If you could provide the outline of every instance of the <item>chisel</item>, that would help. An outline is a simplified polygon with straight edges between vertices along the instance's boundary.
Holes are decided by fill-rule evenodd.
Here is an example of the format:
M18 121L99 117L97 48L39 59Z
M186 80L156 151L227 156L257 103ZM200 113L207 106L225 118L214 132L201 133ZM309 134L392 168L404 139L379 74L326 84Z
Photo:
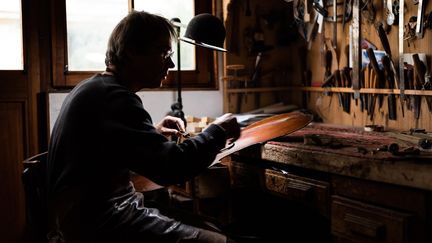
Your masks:
M390 66L394 76L395 83L394 87L399 89L401 90L401 94L400 98L401 106L402 116L404 116L404 95L403 93L404 85L401 84L401 80L403 82L404 78L403 80L402 74L400 78L397 72L393 61L392 56L390 45L385 31L381 23L376 28L379 37L382 45L390 60ZM403 62L399 64L403 66Z
M334 82L336 87L342 87L342 85L341 74L339 70L335 70L334 73L335 82ZM338 95L338 99L340 107L344 108L344 98L342 93L340 92L338 92L337 95Z
M350 87L352 86L351 75L351 69L348 67L344 67L342 71L342 76L344 77L343 79L345 80L344 85L344 87ZM351 99L351 94L347 93L344 93L344 111L349 114L350 113Z
M427 73L426 71L425 79L425 83L423 88L426 90L432 90L432 86L431 79L432 79L431 77L432 67L429 67ZM432 96L426 96L425 99L426 99L429 112L432 112ZM432 16L432 14L429 15Z
M382 65L383 64L385 75L385 77L387 81L388 88L392 90L394 89L394 75L392 70L390 66L390 58L386 55L381 58ZM389 120L395 120L397 119L396 110L396 103L395 94L391 93L387 95L388 101L388 112Z
M372 48L368 48L367 51L369 59L375 74L374 82L373 83L372 88L377 88L378 85L376 84L382 84L383 82L383 74L379 68L379 66L375 56L374 52ZM372 102L371 101L372 107L370 107L370 111L371 120L373 120L374 106L377 95L373 95Z
M413 78L418 82L414 82L414 89L418 90L423 88L425 83L425 78L426 68L423 63L420 59L418 55L419 54L413 54L412 58L414 63L414 68L416 72L416 77ZM423 96L417 95L415 99L416 101L416 105L417 105L415 114L417 119L419 118L421 102L421 97Z

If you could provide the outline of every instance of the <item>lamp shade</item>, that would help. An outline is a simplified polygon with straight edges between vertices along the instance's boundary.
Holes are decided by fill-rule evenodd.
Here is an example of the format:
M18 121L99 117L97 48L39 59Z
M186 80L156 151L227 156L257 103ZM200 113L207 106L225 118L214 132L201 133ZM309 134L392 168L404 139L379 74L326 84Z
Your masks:
M179 39L188 43L211 49L218 51L226 52L227 50L223 48L226 33L225 28L221 20L215 16L207 13L202 13L192 18L187 27L184 37L180 37Z

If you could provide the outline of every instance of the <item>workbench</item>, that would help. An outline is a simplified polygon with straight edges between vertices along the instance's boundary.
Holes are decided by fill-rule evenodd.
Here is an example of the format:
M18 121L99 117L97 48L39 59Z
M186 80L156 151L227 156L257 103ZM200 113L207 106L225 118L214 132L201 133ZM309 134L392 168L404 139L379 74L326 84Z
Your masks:
M287 226L285 230L291 233L299 232L306 237L313 235L321 242L432 242L432 161L429 150L422 149L417 150L418 145L402 139L391 132L367 132L362 128L345 127L312 123L308 126L289 135L247 148L228 157L232 188L237 191L241 188L247 191L261 192L283 202L269 204L274 215L270 218L282 217ZM234 212L244 210L242 216L247 215L247 211L260 207L269 199L261 200L255 204L257 198L252 195L241 202L239 207L230 209ZM302 223L302 216L294 217L292 209L287 213L288 207L299 207L295 210L309 219ZM388 151L389 145L400 147L397 151ZM267 225L270 219L264 216L264 222L261 226ZM246 201L254 205L245 210ZM298 226L294 232L287 230L294 226ZM299 239L297 235L293 242ZM313 222L319 222L316 226ZM331 236L327 235L325 229Z
M423 150L418 154L414 153L396 154L386 151L385 147L396 144L400 151L418 148L417 144L399 139L394 136L395 132L367 132L362 128L346 128L312 123L307 127L289 135L267 143L263 145L262 154L262 159L316 170L340 175L363 179L428 190L432 191L432 150ZM303 143L305 136L311 140L310 144Z

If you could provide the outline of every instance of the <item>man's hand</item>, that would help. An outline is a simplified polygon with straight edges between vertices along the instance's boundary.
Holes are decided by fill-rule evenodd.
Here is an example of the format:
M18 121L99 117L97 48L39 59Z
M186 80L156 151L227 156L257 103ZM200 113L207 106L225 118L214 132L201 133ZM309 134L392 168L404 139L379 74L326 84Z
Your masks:
M227 113L217 118L217 119L212 123L218 125L225 130L226 136L230 143L234 142L236 140L240 137L241 133L240 127L235 116L231 113Z
M171 116L166 116L155 126L158 132L159 132L167 138L173 135L177 136L180 132L184 132L185 130L184 122L179 118Z

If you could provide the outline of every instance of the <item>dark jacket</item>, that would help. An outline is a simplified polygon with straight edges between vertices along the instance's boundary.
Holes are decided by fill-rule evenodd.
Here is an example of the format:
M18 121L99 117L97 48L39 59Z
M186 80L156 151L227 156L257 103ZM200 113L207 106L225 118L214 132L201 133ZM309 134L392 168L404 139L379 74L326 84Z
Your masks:
M118 83L113 76L95 75L76 86L65 99L53 129L49 146L48 169L48 192L49 206L61 229L81 242L84 237L89 238L110 235L114 238L124 234L125 229L131 237L136 233L148 230L155 221L149 218L150 211L144 207L141 193L135 191L130 181L130 171L143 175L161 185L167 185L182 182L193 177L210 165L221 148L225 146L226 136L222 128L216 125L210 125L204 132L186 140L181 144L171 141L156 131L151 118L137 95ZM175 231L175 221L166 218L165 231L169 229Z

